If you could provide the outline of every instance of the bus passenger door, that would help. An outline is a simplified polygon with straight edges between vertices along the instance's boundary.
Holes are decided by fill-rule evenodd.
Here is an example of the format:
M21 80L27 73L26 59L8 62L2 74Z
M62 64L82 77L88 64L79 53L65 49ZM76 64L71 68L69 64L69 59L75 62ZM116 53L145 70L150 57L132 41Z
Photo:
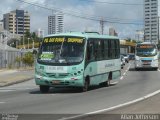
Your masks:
M94 61L95 60L94 47L94 43L92 41L88 41L86 55L86 62L87 64Z

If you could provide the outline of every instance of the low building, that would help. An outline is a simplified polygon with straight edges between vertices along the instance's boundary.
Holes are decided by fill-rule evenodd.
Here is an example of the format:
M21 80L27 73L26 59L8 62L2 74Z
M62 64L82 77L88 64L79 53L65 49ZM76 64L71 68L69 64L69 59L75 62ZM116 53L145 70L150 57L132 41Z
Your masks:
M118 35L114 28L110 27L112 28L109 28L109 35L114 36L118 36Z

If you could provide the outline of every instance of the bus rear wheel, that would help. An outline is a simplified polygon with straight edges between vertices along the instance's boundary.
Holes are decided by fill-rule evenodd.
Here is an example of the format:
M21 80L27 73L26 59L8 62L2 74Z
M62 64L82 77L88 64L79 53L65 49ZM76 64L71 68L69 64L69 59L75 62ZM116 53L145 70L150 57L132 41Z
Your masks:
M106 85L108 88L111 84L112 76L112 72L110 72L108 78L108 80L106 81Z
M41 93L48 93L49 89L49 86L40 85L40 89Z
M101 87L109 87L110 85L110 80L108 80L100 84Z

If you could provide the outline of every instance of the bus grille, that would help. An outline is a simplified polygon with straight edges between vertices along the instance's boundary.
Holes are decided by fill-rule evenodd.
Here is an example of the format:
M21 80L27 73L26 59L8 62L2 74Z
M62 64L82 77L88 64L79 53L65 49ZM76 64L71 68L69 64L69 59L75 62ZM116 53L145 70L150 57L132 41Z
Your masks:
M143 65L151 65L152 60L141 60Z
M143 62L149 62L149 63L153 61L151 60L140 60Z
M50 77L59 78L63 78L69 76L69 73L47 73L47 76Z

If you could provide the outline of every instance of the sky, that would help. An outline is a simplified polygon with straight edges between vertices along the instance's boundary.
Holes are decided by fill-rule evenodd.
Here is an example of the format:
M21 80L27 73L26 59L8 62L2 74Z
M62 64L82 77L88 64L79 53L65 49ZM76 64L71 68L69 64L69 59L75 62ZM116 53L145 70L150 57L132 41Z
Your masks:
M143 0L21 0L30 3L37 4L41 6L45 6L45 8L49 8L50 9L46 9L42 8L16 0L0 0L0 19L2 19L4 14L16 9L22 9L29 12L31 20L31 32L33 32L40 28L44 30L46 36L48 33L48 16L53 14L55 12L60 12L60 11L64 12L64 30L65 32L70 31L82 31L82 32L86 30L89 31L100 31L100 21L98 20L102 19L105 21L104 26L104 34L108 34L109 27L113 27L116 31L117 32L119 37L123 39L124 38L131 38L136 39L136 31L138 30L142 30L143 28ZM124 23L126 24L121 24Z

